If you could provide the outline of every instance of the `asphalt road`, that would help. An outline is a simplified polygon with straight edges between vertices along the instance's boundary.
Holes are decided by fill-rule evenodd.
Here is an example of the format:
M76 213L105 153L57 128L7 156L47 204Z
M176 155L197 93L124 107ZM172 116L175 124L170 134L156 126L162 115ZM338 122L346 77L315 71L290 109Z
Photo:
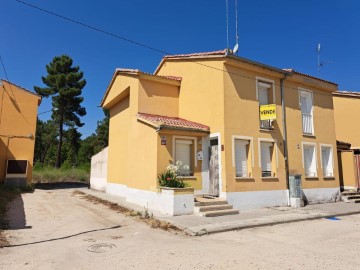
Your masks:
M360 241L360 215L347 216L337 220L326 219L265 227L222 233L200 237L191 237L181 234L176 234L153 228L143 223L115 212L104 206L91 203L73 194L73 189L58 189L56 190L37 190L32 194L25 194L13 203L10 211L12 230L8 230L6 234L11 246L0 249L0 269L168 269L360 269L359 245Z

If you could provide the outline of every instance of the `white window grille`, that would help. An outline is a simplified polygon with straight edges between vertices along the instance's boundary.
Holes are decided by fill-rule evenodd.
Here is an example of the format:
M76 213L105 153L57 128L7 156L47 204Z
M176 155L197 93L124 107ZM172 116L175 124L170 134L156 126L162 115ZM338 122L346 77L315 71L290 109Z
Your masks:
M304 145L303 148L304 167L305 169L305 177L315 177L317 176L316 163L316 155L315 146L313 145Z
M237 139L234 140L235 156L236 178L237 177L248 177L248 149L249 141L245 140Z
M324 177L332 177L334 176L333 171L333 157L332 148L327 146L321 146L322 167Z

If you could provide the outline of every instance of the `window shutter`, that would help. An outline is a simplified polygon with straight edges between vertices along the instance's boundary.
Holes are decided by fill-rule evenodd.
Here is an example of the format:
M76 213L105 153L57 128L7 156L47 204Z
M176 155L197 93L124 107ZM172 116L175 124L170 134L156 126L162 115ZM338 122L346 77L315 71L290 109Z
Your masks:
M258 89L259 105L264 105L269 104L269 92L268 88L263 87L259 86Z
M274 146L273 145L273 143L266 142L262 142L260 143L261 149L261 167L262 171L271 172L272 167L271 164L271 154L270 147Z
M247 177L248 175L247 155L247 149L246 149L249 142L244 140L240 140L236 139L235 142L235 156L236 176L239 177Z
M191 171L191 149L192 141L188 140L176 140L175 153L175 164L177 161L181 161L183 166L187 164L190 168Z

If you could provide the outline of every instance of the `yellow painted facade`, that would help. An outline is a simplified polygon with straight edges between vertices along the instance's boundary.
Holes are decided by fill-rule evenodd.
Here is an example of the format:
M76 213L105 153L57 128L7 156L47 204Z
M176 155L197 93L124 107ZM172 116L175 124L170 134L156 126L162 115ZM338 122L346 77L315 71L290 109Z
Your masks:
M336 134L337 140L345 142L350 143L352 149L360 149L360 127L356 124L357 118L360 114L360 95L345 95L340 92L333 95L335 112Z
M7 160L27 160L29 164L27 172L27 181L31 181L32 177L32 170L34 151L37 114L38 107L41 101L41 97L14 84L8 82L4 80L0 80L0 152L0 182L5 181Z
M302 174L302 184L304 189L339 188L339 183L332 92L337 90L338 85L295 72L290 72L270 67L235 57L219 56L190 58L164 58L153 76L138 72L119 72L115 74L102 103L103 107L110 109L109 161L108 174L108 182L121 184L137 189L153 191L157 188L156 176L174 159L173 147L174 138L183 136L194 139L197 150L209 150L201 145L205 138L209 139L209 134L170 129L158 130L152 126L138 120L137 113L145 113L182 118L202 124L210 127L210 136L218 136L221 148L220 155L220 191L224 193L255 191L280 191L287 190L286 168L284 148L284 131L281 92L281 85L283 81L287 129L289 174ZM270 85L269 103L276 105L276 119L272 124L273 128L269 130L260 127L259 114L259 83ZM310 92L313 98L313 114L314 135L303 135L299 90ZM234 142L238 139L248 141L247 150L247 175L239 178L236 174L234 155ZM205 160L197 160L194 166L194 176L184 180L197 191L208 193L203 188L208 178L203 178L208 172L208 168L204 168ZM305 177L303 147L307 143L315 146L316 168L313 177ZM262 176L260 145L270 143L271 175ZM331 176L323 176L321 147L326 147L332 150L333 171ZM166 79L166 76L181 77L181 82ZM166 145L161 144L162 136L166 136Z

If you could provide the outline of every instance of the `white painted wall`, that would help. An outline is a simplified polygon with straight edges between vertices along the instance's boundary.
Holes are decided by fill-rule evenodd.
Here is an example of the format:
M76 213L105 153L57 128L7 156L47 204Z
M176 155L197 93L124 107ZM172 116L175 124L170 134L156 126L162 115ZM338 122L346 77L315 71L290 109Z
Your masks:
M120 196L125 198L127 202L135 204L143 207L149 211L154 211L162 213L162 214L174 216L181 215L193 214L194 210L194 194L187 194L175 195L173 190L162 189L161 192L155 192L136 189L130 188L124 185L111 183L106 183L106 192L113 195Z
M235 209L242 210L252 209L259 208L281 206L288 206L289 204L288 194L288 190L274 190L270 191L259 191L237 192L225 192L221 194L221 197L225 197L229 204L233 205Z
M101 191L106 191L107 173L108 149L109 148L105 148L100 152L95 155L91 158L91 164L90 181L90 185L92 189L95 189Z
M340 188L315 188L313 189L303 189L303 192L309 204L326 203L340 201Z

